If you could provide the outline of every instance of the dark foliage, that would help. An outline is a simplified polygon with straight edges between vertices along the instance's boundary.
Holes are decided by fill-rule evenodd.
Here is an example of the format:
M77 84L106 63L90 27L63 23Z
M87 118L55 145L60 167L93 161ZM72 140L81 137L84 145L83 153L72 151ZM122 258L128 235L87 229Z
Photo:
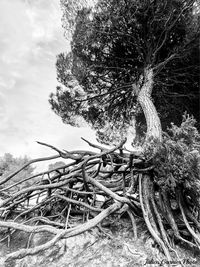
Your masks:
M199 174L199 165L200 135L197 130L195 126L196 121L185 113L183 117L183 121L179 127L173 124L164 135L162 144L154 144L154 146L159 147L155 156L154 157L152 162L155 167L154 170L154 178L156 182L161 187L165 189L163 190L173 191L179 186L190 191L190 197L198 199L200 198L199 186L194 186L196 182L198 184L200 179ZM152 144L149 144L146 151L147 155L152 155Z
M146 67L149 66L154 69L154 84L153 97L164 128L172 121L176 123L181 121L182 112L186 111L194 115L198 120L199 116L199 20L198 13L194 11L194 1L147 1L101 0L97 6L95 12L85 9L79 11L76 21L76 27L72 42L72 52L66 55L62 53L58 56L57 65L58 80L64 87L58 87L56 94L51 94L50 103L53 110L67 123L74 125L77 116L83 117L94 129L99 130L114 125L120 130L126 128L131 122L134 116L140 113L132 85L138 82ZM99 133L100 139L105 135ZM175 111L176 116L172 115Z

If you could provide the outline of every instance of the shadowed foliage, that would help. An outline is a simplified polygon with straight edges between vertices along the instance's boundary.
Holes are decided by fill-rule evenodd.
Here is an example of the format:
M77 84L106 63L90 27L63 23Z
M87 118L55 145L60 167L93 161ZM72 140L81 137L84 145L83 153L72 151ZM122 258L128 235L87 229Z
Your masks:
M140 119L141 110L137 103L136 95L133 91L133 84L138 83L147 65L154 69L154 83L152 96L158 111L164 128L171 122L180 123L184 110L198 118L199 118L199 51L199 16L195 14L193 5L195 1L121 1L109 1L105 0L99 2L94 13L91 9L84 9L78 12L75 30L71 44L72 50L67 54L61 53L57 59L57 73L58 81L64 86L58 86L56 94L51 94L50 101L52 109L67 123L77 125L76 120L77 116L83 117L94 129L98 130L100 140L104 139L101 132L104 127L107 131L109 127L121 130L127 129L136 114Z

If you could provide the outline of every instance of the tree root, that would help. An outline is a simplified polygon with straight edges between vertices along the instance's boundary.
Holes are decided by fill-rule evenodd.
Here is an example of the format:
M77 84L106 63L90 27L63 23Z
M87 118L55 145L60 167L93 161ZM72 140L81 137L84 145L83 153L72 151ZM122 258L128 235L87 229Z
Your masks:
M149 198L147 194L148 190L149 180L150 179L148 175L140 175L139 178L139 187L140 201L143 214L147 227L152 236L157 243L162 249L168 261L171 261L171 257L169 252L163 241L162 241L157 232L153 227L150 220L150 216L153 216L150 210L148 212L147 207L149 208ZM150 212L150 215L149 214Z
M171 250L172 250L171 246L169 242L169 238L168 237L162 221L161 215L158 210L157 206L155 202L154 195L154 190L152 185L152 188L151 201L153 208L154 213L156 217L160 230L161 235L164 242L167 247Z
M163 202L167 216L168 221L173 231L173 233L176 239L180 241L180 242L184 244L184 243L188 245L193 248L197 246L193 243L187 240L180 235L178 227L171 210L169 200L167 196L166 192L163 192L164 202Z
M186 217L183 206L184 205L183 203L182 196L180 192L180 190L177 194L179 195L177 196L179 201L178 203L180 208L183 219L186 226L189 232L196 242L197 245L200 250L200 239L199 237L194 231L190 225Z
M154 166L149 162L145 162L138 153L130 152L123 148L125 141L113 148L109 149L93 144L85 140L91 146L101 152L85 151L63 151L45 143L39 143L52 149L58 153L58 155L46 158L36 159L31 161L12 174L2 179L0 183L2 186L0 190L2 194L3 198L0 204L0 228L11 229L10 232L15 231L19 231L28 232L33 239L35 233L48 232L53 236L51 240L42 245L21 249L6 256L6 261L36 254L49 248L61 239L65 239L82 233L94 227L100 227L98 224L115 213L119 219L122 214L127 214L131 222L135 241L138 235L135 215L143 218L148 230L155 241L162 250L168 261L171 261L171 252L175 253L178 259L176 251L172 247L174 235L175 240L200 250L200 240L199 236L200 224L197 218L186 206L183 200L183 196L179 193L176 199L179 209L179 217L174 216L169 198L169 194L153 180L153 172ZM29 165L33 163L57 158L71 159L69 163L57 168L39 173L16 182L10 185L13 177ZM24 182L34 180L31 186L26 187ZM185 239L182 235L182 229L188 233ZM16 185L20 185L20 190L16 191ZM180 229L180 217L183 221ZM168 234L171 228L173 235ZM191 226L189 220L193 221L193 226ZM194 209L198 208L193 203ZM9 186L6 184L9 180Z
M129 209L128 208L127 212L131 220L133 232L134 234L134 240L137 240L138 236L137 229L136 221L134 216L131 210Z

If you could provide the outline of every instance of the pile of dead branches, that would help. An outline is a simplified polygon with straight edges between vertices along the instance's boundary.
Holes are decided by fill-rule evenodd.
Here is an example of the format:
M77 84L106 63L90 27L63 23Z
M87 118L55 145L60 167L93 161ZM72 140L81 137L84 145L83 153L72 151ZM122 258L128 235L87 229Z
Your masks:
M45 143L37 142L41 145L47 146L59 154L49 157L32 160L14 173L0 180L0 194L1 198L0 207L0 229L5 229L4 240L15 231L23 231L28 233L32 236L39 232L47 232L52 234L52 239L41 245L25 249L21 249L6 256L6 260L21 258L28 255L32 255L49 248L60 240L80 234L96 226L100 227L100 223L106 218L115 214L118 218L126 212L132 223L135 238L137 238L137 232L136 217L143 218L150 233L166 256L170 261L172 253L176 253L173 247L175 242L188 245L193 248L200 249L200 224L198 220L199 212L197 205L186 194L183 188L177 186L175 194L164 188L155 180L155 167L152 160L147 159L144 154L139 151L128 151L124 146L126 139L117 146L109 149L91 143L84 139L97 152L86 150L72 151L60 150ZM6 185L12 178L29 165L38 162L57 158L69 159L69 163L60 167L40 173L8 186ZM36 182L28 187L23 186L23 183L37 178Z

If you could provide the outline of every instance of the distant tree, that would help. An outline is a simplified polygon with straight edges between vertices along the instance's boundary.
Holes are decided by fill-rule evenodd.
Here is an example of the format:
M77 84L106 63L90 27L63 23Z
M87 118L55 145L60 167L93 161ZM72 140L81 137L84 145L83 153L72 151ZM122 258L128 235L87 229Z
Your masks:
M58 85L56 93L51 95L49 100L52 108L62 119L66 123L77 126L77 118L82 117L97 131L97 135L100 140L106 143L110 141L110 132L118 133L122 137L127 134L127 130L132 123L135 116L142 118L142 110L147 122L147 135L153 135L160 138L161 132L161 123L164 128L172 121L180 124L184 110L199 119L199 68L200 64L199 45L199 13L195 13L194 5L196 1L185 0L161 1L145 1L101 0L97 5L95 11L85 8L78 12L76 20L76 27L71 45L72 51L67 54L61 53L57 59L57 68L58 80L64 87Z
M10 174L13 173L28 162L30 160L27 156L21 157L15 157L11 154L9 153L5 153L3 157L0 158L0 175L2 179L6 177ZM29 165L29 166L24 169L20 172L10 181L9 181L7 185L12 185L17 182L21 181L26 178L27 178L32 175L34 171L34 167L33 167ZM27 186L30 185L31 181L28 181L24 183L23 186Z
M51 171L60 167L62 167L66 165L63 161L59 161L51 164L49 164L48 169L50 171Z

